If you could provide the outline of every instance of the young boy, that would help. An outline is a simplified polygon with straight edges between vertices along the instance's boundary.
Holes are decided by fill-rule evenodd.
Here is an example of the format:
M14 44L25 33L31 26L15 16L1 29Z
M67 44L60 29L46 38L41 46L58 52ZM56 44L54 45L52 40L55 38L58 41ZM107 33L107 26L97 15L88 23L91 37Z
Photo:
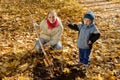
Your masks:
M78 41L77 42L79 50L79 60L80 60L78 64L77 65L79 66L83 64L83 65L82 69L86 69L88 65L89 61L89 58L91 51L93 43L100 37L100 33L97 28L94 24L94 19L95 17L93 12L86 12L85 16L84 14L83 23L81 24L72 24L69 20L67 23L68 27L74 30L77 30L78 32Z

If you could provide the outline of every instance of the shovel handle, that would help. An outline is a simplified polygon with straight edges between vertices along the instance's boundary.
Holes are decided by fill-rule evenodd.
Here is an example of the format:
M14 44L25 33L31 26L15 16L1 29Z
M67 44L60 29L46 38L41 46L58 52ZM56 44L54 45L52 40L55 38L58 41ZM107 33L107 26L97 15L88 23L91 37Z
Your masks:
M47 55L44 49L40 39L38 34L37 29L35 26L36 25L33 25L37 36L38 38L39 43L43 53L45 57L44 64L45 62L45 66L49 66L50 65L49 62L51 60L49 60ZM33 15L30 15L32 23L35 22L32 16Z

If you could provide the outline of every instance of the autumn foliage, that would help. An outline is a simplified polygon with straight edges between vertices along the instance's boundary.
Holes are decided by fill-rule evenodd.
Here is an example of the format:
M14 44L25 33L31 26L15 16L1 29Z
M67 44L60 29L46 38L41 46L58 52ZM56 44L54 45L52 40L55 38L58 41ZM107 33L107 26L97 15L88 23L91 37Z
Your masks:
M97 25L101 33L101 38L96 42L92 51L90 66L87 68L86 72L82 72L79 68L75 68L71 66L75 64L76 64L78 60L78 51L76 42L77 40L78 35L76 31L71 30L66 26L65 21L67 20L71 20L71 22L78 23L82 21L82 17L84 14L86 10L81 6L80 2L77 2L80 0L1 0L0 3L0 79L7 80L33 80L31 79L40 80L45 79L46 76L48 78L52 76L51 73L55 74L53 78L60 80L58 79L64 80L60 78L56 78L56 76L59 77L64 77L65 80L69 80L73 78L77 80L119 80L120 78L120 29L120 25L118 25L120 22L120 16L118 12L116 10L116 13L112 12L107 12L112 14L108 15L104 15L105 11L104 11L100 8L94 9L96 12L96 20L95 24ZM40 54L35 52L34 48L37 37L33 26L30 22L30 15L32 14L35 21L38 23L44 18L46 17L47 13L50 9L55 9L62 21L64 26L64 31L61 40L64 49L56 51L50 48L45 49L46 53L52 56L54 63L54 65L48 70L44 66L44 62L42 61L44 57ZM119 7L119 2L115 5ZM44 71L48 76L47 75L43 75ZM37 73L40 72L41 70L41 73Z

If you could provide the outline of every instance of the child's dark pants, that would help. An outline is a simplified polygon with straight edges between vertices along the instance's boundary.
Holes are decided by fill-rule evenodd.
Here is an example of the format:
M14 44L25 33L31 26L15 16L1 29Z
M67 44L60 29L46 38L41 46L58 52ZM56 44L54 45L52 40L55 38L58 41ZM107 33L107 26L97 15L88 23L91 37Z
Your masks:
M79 48L79 56L80 62L84 64L88 64L89 62L89 58L91 50L92 49L83 49Z

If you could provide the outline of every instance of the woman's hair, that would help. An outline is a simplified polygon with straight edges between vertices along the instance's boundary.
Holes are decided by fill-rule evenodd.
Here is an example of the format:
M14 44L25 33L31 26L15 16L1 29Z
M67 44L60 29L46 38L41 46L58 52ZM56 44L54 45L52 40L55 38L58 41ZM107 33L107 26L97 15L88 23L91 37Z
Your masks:
M48 16L50 14L55 14L56 17L57 15L57 14L55 10L50 10L47 15Z

